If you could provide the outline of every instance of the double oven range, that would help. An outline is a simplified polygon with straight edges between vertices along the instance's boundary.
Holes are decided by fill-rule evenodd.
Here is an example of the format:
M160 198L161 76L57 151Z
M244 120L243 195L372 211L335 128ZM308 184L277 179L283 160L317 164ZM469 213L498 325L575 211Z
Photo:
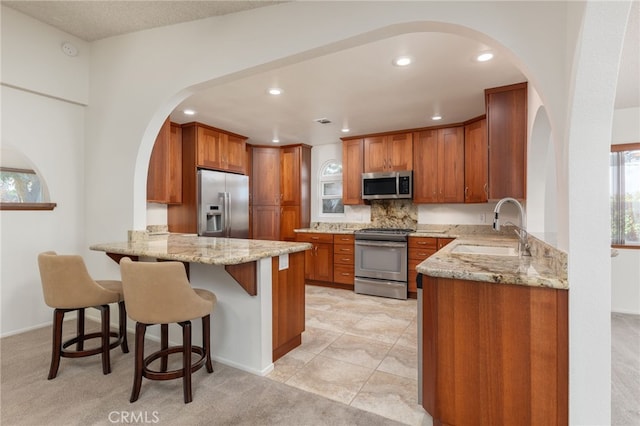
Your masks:
M354 287L355 293L373 295L398 299L407 299L408 255L407 248L408 236L414 229L382 228L365 228L355 232L355 274Z

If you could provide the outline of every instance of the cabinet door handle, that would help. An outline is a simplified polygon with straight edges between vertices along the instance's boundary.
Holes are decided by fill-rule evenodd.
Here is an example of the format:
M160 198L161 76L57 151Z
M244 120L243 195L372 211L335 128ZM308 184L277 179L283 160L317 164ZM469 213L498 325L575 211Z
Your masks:
M346 276L350 276L350 274L348 273L343 273L345 272L341 273L341 275Z
M425 245L428 243L424 241L418 241L417 244L420 245Z
M487 195L488 195L488 185L486 182L484 185L484 190Z
M314 240L319 240L319 237L316 236L312 236L311 239Z
M464 197L467 198L468 194L468 187L465 187L464 192Z

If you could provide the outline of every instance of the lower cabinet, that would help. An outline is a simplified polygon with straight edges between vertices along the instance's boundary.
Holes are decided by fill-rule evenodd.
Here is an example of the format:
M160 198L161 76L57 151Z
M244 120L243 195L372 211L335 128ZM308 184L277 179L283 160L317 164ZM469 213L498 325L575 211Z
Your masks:
M416 269L417 265L421 263L449 243L455 239L453 238L416 237L409 237L408 248L408 293L410 298L417 298L417 284L416 280L417 274Z
M278 240L280 236L280 220L281 210L280 206L274 205L259 205L251 207L252 227L252 238L262 240Z
M354 254L355 256L354 238L354 234L334 234L333 238L334 248L333 246L334 268L334 283L343 285L350 289L353 289L354 283Z
M272 258L272 327L273 361L274 361L301 344L301 335L305 328L305 291L304 274L305 256L304 252L289 253L289 268L279 270L279 257Z
M433 423L443 425L568 425L568 291L537 287L490 283L423 276L422 330L422 405L433 418Z
M313 281L333 282L334 271L333 264L333 234L325 233L297 233L297 241L302 242L308 242L313 244L312 249L305 251L305 279Z

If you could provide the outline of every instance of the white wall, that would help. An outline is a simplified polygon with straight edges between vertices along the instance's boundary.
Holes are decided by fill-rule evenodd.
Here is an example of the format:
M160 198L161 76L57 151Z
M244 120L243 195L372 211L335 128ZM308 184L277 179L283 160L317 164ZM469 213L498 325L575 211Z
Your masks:
M610 136L617 66L628 2L292 2L227 16L196 21L103 40L91 45L89 108L86 112L84 174L88 190L74 201L84 205L85 227L68 230L72 240L81 239L91 271L118 276L117 266L102 254L85 249L92 243L124 239L128 230L146 226L146 178L148 162L155 137L165 117L188 93L202 85L213 84L381 38L412 31L452 31L481 40L514 60L536 89L546 109L558 150L558 198L566 201L558 206L559 245L569 251L570 315L570 421L575 424L607 424L610 420L610 325L608 317L610 298L601 291L609 285L606 203L609 197L599 180L609 167L600 160L601 145ZM5 57L6 28L3 15L3 62L21 61L18 55ZM5 280L20 281L25 272L14 270L5 277L3 268L3 292ZM22 238L16 234L5 240L3 232L3 250ZM23 48L29 48L31 39L13 38ZM59 68L43 59L39 69ZM83 175L78 164L68 164L76 174ZM24 300L23 306L29 306L34 300ZM47 142L38 141L46 151ZM3 312L7 305L3 296Z
M640 250L634 249L618 249L619 255L611 259L611 311L640 315ZM640 108L627 108L614 111L614 123L612 131L611 144L640 143Z
M58 206L52 211L0 211L1 283L1 321L0 334L4 336L50 322L53 313L44 303L37 264L37 253L51 249L61 253L79 253L85 251L84 179L85 117L83 104L87 103L90 49L88 44L3 6L1 10L1 27L2 59L0 97L2 106L0 143L23 154L47 185L51 199ZM61 52L60 45L65 40L71 41L79 48L80 54L72 59Z

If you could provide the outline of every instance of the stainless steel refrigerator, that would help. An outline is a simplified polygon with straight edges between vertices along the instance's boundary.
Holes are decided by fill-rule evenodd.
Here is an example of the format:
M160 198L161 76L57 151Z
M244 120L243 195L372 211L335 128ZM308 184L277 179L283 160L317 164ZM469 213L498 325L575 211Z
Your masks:
M206 170L199 170L197 179L198 209L198 235L209 237L248 238L249 222L249 207L248 202L249 198L248 177L243 175Z

